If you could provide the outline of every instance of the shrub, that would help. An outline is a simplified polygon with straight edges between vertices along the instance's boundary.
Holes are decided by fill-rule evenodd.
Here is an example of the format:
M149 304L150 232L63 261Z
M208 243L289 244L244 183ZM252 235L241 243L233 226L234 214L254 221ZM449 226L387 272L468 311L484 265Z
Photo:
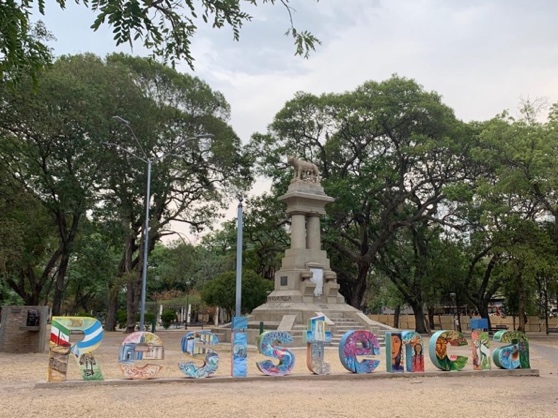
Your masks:
M170 309L164 309L161 315L161 320L162 324L165 329L168 329L173 321L175 321L177 317L175 311Z

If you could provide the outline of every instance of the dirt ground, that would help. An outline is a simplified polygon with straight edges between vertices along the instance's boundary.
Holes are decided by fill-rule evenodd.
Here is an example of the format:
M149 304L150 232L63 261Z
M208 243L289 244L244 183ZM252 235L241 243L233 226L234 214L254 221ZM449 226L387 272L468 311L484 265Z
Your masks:
M169 383L153 383L138 385L96 386L77 384L73 387L39 389L33 388L37 382L45 382L48 354L14 354L0 353L0 417L134 417L145 414L157 417L344 417L477 417L487 415L513 417L558 417L558 336L550 337L532 336L530 354L532 368L540 370L540 377L490 377L485 373L453 378L418 376L410 379L351 379L327 380L313 379L305 364L305 348L295 348L296 362L293 375L309 376L304 380L280 379L264 377L256 381L197 384ZM165 359L160 362L164 367L158 377L188 380L179 370L177 364L187 359L180 349L180 342L185 330L157 331L165 343ZM105 379L122 379L117 363L118 349L125 335L120 332L107 333L95 356L101 365ZM337 349L326 349L326 359L331 365L333 375L343 377L351 375L339 362ZM222 344L217 350L220 355L220 364L217 376L230 376L230 345ZM267 359L252 347L248 354L249 376L260 375L255 362ZM69 362L68 380L80 380L77 364ZM469 354L469 348L451 348L449 354ZM435 367L426 359L426 371L436 371ZM385 373L384 361L374 373ZM465 369L473 369L469 363Z

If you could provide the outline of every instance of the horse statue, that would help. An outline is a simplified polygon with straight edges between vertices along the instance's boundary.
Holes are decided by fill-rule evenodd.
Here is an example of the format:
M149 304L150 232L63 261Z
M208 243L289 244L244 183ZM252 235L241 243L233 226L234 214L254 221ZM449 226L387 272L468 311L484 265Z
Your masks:
M296 158L292 156L287 156L287 161L294 169L294 175L293 182L298 181L307 181L316 183L320 183L320 174L318 168L315 164Z

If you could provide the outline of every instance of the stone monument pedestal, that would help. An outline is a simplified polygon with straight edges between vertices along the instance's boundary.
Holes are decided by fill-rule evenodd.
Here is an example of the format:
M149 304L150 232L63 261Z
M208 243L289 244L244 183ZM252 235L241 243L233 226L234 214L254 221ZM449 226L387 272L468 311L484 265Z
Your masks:
M325 205L334 201L332 197L327 196L319 182L318 168L314 164L288 156L288 161L295 169L295 175L286 193L277 199L287 204L287 212L291 221L291 247L285 251L281 267L275 274L274 291L269 294L265 303L253 310L249 318L246 334L250 344L256 344L261 322L266 330L288 331L293 339L293 345L304 345L308 320L319 315L326 316L326 323L332 332L332 343L337 343L347 330L367 329L377 334L387 326L371 320L357 309L345 303L344 297L340 294L336 274L330 267L330 262L325 251L321 249L321 240L320 217L325 214ZM230 325L213 330L222 341L231 342L231 331Z
M321 249L320 216L325 215L325 205L335 200L326 195L322 187L317 181L299 180L294 179L290 185L286 194L279 197L279 201L286 202L287 212L291 220L291 247L285 251L281 267L275 274L274 291L268 295L266 303L253 310L251 321L260 322L281 323L286 315L291 316L292 325L306 325L307 321L319 312L332 317L351 317L360 311L345 303L344 297L340 294L336 273L331 270L326 251Z

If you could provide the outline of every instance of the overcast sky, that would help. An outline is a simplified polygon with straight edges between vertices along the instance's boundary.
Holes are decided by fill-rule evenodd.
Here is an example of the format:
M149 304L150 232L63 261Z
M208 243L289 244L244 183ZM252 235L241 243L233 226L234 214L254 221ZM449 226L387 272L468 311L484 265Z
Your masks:
M288 26L288 15L281 5L264 5L249 10L255 19L242 28L240 42L235 42L229 29L202 28L191 43L195 60L195 73L183 64L178 64L179 71L193 73L224 94L232 109L231 125L245 143L254 132L263 132L283 105L299 90L317 94L352 90L368 80L382 81L394 74L414 79L428 90L433 90L442 95L444 102L455 110L457 117L466 121L488 119L506 109L515 113L521 99L545 98L551 103L558 102L558 0L322 0L317 3L311 0L290 0L296 11L294 19L296 28L310 31L323 42L308 60L294 56L294 44L284 34ZM94 13L67 0L67 8L63 11L51 0L42 19L58 40L52 44L57 55L91 52L101 56L117 51L146 56L150 53L140 46L115 48L110 27L106 26L94 33L89 27L94 19Z
M231 30L203 28L193 40L196 75L224 94L232 109L232 125L242 140L247 141L253 132L264 131L275 115L297 90L316 94L351 90L368 80L382 81L395 74L415 79L427 89L437 91L462 120L488 119L505 109L515 111L521 98L546 97L551 103L558 102L558 2L553 0L322 0L317 3L311 0L293 0L295 26L312 31L323 42L308 60L294 56L294 47L290 39L283 35L288 26L288 17L283 7L265 5L250 9L255 18L242 29L240 42L233 41ZM62 11L51 0L43 20L58 39L53 44L56 55L90 52L103 56L116 50L141 55L149 54L140 44L132 51L129 46L116 48L108 25L94 33L89 27L95 18L93 12L68 0L66 10ZM193 73L186 65L179 64L179 71Z

